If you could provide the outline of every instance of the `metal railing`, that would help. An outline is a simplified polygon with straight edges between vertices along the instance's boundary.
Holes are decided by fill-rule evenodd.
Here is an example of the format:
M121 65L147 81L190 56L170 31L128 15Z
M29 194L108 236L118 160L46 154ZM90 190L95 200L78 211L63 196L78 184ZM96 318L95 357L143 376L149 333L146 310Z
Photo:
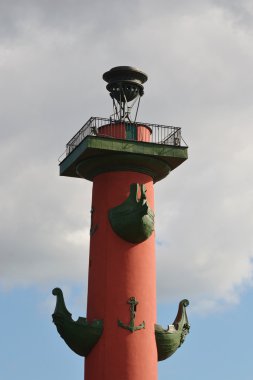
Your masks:
M66 145L66 150L59 159L59 162L66 157L88 136L107 137L115 139L120 139L150 143L163 144L173 146L187 146L181 135L181 128L156 124L142 123L134 123L110 119L95 117L91 117L73 137Z

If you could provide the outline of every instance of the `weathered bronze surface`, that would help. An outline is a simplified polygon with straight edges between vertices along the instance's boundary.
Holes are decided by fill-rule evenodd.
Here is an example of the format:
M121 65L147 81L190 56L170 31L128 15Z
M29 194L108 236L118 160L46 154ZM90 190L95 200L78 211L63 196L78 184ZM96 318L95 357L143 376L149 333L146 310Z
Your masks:
M140 185L136 183L131 184L129 197L121 204L109 210L109 220L111 225L114 232L123 239L130 242L135 244L140 243L148 239L151 235L154 229L154 214L152 210L148 205L146 195L145 185ZM140 199L138 199L138 191L140 187Z
M158 362L166 359L176 352L177 349L184 343L185 337L189 332L190 326L188 322L188 318L186 312L186 308L189 304L188 300L184 299L179 303L179 307L177 315L175 320L171 326L170 324L166 330L162 328L162 326L155 324L155 334L157 347L158 357Z
M134 332L145 328L145 321L144 321L139 325L135 326L135 315L138 302L135 297L130 297L128 301L127 302L130 306L130 321L128 325L124 324L122 321L118 320L118 326L128 330L133 333Z
M102 334L103 330L103 322L100 320L95 320L89 323L86 318L80 317L75 322L72 318L72 314L66 308L62 291L60 288L55 288L52 292L57 298L56 307L54 312L52 316L55 324L60 335L69 347L77 354L81 356L86 357L97 342Z

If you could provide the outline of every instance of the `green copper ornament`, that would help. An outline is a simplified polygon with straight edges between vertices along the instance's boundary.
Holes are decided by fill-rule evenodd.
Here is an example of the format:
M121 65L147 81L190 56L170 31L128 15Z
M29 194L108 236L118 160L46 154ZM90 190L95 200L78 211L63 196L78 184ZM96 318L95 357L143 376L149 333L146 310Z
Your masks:
M156 341L158 356L158 362L166 359L176 352L176 351L183 343L185 339L185 336L189 333L190 327L187 316L186 312L186 308L189 304L188 300L184 299L179 303L179 307L177 315L175 320L172 325L168 325L168 329L164 329L159 325L155 325L155 333Z
M60 335L69 347L77 354L81 356L86 357L97 342L102 334L103 330L103 322L100 320L95 320L89 323L86 318L80 317L75 322L72 318L72 314L66 308L62 291L60 288L55 288L52 292L57 298L56 308L52 316L55 324Z
M138 303L138 302L135 297L130 297L128 301L127 302L130 306L130 321L128 325L124 324L122 321L118 320L118 326L128 330L133 333L134 332L145 328L145 321L144 321L139 325L136 326L135 323L135 318L136 310Z
M127 199L121 204L109 210L109 220L111 225L114 232L123 239L127 241L135 244L140 243L148 239L151 235L154 229L154 212L148 205L146 197L146 192L145 185L135 183L130 185L130 193ZM140 188L140 199L138 199L138 191Z

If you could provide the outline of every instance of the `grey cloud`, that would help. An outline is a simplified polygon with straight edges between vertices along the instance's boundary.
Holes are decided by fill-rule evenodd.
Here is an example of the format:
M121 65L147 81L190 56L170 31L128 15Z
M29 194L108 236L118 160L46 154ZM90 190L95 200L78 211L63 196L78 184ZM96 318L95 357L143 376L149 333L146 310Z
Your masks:
M127 3L122 0L113 0L106 2L101 0L89 1L76 0L72 1L68 0L58 1L46 1L40 2L36 0L29 0L21 1L15 0L8 3L1 2L0 31L0 37L10 42L15 38L19 38L24 34L26 30L37 29L45 32L49 30L64 33L70 33L90 29L95 35L91 38L102 38L111 35L118 34L119 30L137 22L141 11L139 2L132 2Z
M71 186L67 178L64 184L64 179L56 177L57 173L52 173L48 165L25 167L13 180L9 180L1 190L1 198L3 202L1 206L2 219L0 232L1 236L1 258L0 281L4 287L12 287L18 285L42 284L48 281L56 280L64 276L66 280L75 278L80 279L81 275L86 276L86 269L88 253L90 189L86 184L86 191L82 191L81 183ZM78 203L85 205L81 208L73 210Z
M234 23L243 28L247 28L252 29L252 25L253 7L252 2L249 0L242 0L238 1L234 0L212 0L212 3L216 5L219 8L223 10L227 17L229 17Z

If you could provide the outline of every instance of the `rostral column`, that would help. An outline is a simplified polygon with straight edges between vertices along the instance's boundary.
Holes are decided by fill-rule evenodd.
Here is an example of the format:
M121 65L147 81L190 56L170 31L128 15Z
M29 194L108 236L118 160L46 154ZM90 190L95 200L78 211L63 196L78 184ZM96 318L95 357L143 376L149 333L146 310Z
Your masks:
M155 256L154 193L154 183L161 180L187 159L187 147L181 136L181 129L175 127L136 122L140 100L143 94L143 85L147 80L147 75L141 71L129 66L118 66L103 74L103 78L107 83L107 88L113 101L113 114L109 119L92 117L88 121L67 144L66 156L60 164L60 175L85 179L93 182L91 213L90 244L87 316L74 321L66 307L61 289L55 288L52 292L57 298L53 319L59 333L71 349L79 355L85 357L85 380L157 380L157 362L171 356L183 342L186 334L190 331L185 308L189 303L185 298L180 302L177 315L173 323L166 330L156 323L156 279Z

